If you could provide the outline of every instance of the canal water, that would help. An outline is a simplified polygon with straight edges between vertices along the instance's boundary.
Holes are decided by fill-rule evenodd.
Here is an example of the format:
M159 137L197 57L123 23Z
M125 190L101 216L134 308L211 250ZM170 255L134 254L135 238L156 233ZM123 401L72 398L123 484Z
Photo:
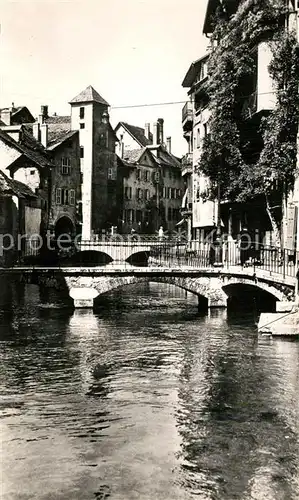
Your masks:
M56 292L42 293L34 284L16 288L7 284L0 289L0 327L1 457L1 500L192 500L299 500L299 342L258 337L252 314L214 310L207 315L199 314L195 297L169 285L150 283L128 287L98 299L95 312L73 312Z

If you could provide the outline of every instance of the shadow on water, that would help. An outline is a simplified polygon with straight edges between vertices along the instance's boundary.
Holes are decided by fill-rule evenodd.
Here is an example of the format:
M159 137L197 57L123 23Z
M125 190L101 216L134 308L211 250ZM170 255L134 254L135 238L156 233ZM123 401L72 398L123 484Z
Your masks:
M59 307L60 299L55 291L40 291L35 285L28 285L1 291L0 328L1 356L1 387L7 396L4 405L4 423L8 419L10 433L4 443L11 451L3 454L7 464L6 474L15 488L8 499L17 500L20 489L29 498L49 498L56 487L60 488L56 499L91 498L130 498L131 492L138 498L188 499L194 497L218 500L296 500L299 494L298 473L298 377L299 355L298 345L280 340L271 342L258 339L252 312L235 308L211 310L202 317L197 310L197 298L175 287L154 283L145 283L115 291L100 298L95 311L73 311ZM27 477L40 477L49 488L48 496L41 496L38 481L28 482Z

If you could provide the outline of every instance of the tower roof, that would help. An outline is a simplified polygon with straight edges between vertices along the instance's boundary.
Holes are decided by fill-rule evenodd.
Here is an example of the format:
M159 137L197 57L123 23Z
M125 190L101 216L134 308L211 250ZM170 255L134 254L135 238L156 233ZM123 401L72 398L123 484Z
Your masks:
M87 88L81 92L75 97L70 101L70 104L77 103L92 102L96 102L104 105L109 106L109 103L99 95L97 91L90 85Z

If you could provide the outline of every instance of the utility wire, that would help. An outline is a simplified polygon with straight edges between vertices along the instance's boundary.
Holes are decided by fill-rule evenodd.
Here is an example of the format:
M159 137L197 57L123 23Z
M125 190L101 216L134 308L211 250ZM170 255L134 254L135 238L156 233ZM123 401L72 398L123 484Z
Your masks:
M196 101L192 100L186 101L186 99L182 101L175 101L163 102L153 103L135 104L129 105L111 106L111 109L121 109L134 108L147 107L160 106L169 105L184 104L187 102L193 103ZM277 94L277 91L269 91L271 92L266 92L258 93L252 92L254 93L244 96L240 96L240 99L246 99L252 96L256 96L269 95Z

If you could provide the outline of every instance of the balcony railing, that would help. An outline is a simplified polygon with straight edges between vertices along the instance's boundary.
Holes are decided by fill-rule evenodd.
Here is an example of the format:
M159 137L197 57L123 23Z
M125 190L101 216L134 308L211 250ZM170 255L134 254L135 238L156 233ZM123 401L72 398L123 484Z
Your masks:
M182 176L186 175L187 174L191 174L193 171L193 154L191 153L187 153L182 159Z
M182 122L183 126L188 122L192 123L193 121L193 112L192 103L189 101L187 101L183 107L182 112Z

